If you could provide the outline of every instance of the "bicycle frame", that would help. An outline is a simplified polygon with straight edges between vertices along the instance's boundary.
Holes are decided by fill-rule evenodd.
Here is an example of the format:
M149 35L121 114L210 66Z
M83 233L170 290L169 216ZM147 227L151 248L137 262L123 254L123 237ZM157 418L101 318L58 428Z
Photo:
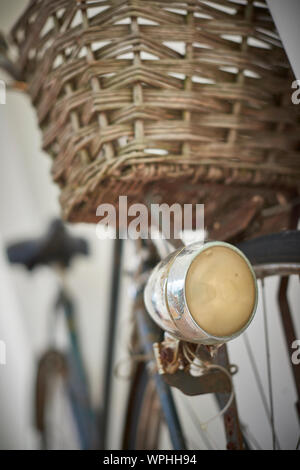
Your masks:
M68 372L67 379L67 391L69 396L73 414L77 427L80 443L82 449L90 449L95 448L97 440L97 424L95 415L91 405L88 382L83 362L82 354L79 343L77 324L74 305L71 299L64 290L60 291L56 307L61 307L63 311L67 327L70 345L70 350L67 355Z

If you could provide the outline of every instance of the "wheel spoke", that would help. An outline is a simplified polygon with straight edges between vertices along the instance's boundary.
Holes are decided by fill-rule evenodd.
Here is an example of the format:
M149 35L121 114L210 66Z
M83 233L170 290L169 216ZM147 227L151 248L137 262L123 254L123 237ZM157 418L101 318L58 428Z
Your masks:
M270 417L272 433L272 445L274 451L276 448L276 438L274 418L273 390L272 385L271 359L270 352L269 333L268 328L268 324L266 306L266 301L264 285L264 279L261 280L263 312L264 324L265 343L266 351L267 366L268 382L269 400L270 404Z
M218 447L208 432L203 430L201 421L200 420L197 415L196 415L194 410L187 401L185 396L182 396L181 402L183 405L193 424L207 448L207 449L212 450L218 450Z
M249 359L253 372L259 392L264 408L266 414L269 422L272 428L272 422L270 410L268 404L266 395L263 386L255 358L249 339L247 332L246 331L243 335L244 342L247 352ZM280 450L280 446L278 438L276 434L275 432L275 434L276 444L278 449Z
M254 435L253 435L249 429L244 423L240 422L241 428L244 438L248 439L248 443L251 443L257 451L258 450L262 450ZM251 451L251 448L250 449Z

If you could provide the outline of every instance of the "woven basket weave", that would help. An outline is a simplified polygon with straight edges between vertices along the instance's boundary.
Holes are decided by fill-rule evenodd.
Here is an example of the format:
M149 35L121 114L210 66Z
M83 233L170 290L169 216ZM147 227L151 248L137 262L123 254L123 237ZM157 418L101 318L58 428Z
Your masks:
M13 42L18 46L21 69L29 85L29 90L43 134L43 147L53 158L53 178L62 188L61 201L66 220L96 222L96 207L103 201L116 204L119 194L128 195L131 202L143 202L153 191L172 201L188 203L205 196L208 201L213 195L216 187L245 187L254 195L266 192L264 206L275 202L278 187L283 194L291 194L299 183L300 161L299 108L291 103L291 84L293 79L286 56L265 3L242 0L201 1L135 0L80 1L72 0L36 0L31 2L12 31Z

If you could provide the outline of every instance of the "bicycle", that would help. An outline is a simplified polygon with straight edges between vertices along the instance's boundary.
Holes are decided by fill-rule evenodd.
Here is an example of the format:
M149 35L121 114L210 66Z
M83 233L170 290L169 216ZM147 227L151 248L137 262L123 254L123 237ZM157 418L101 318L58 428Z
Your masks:
M287 191L296 185L297 171L297 119L285 104L284 92L289 85L288 64L281 57L280 45L265 3L236 1L208 2L154 2L153 9L159 5L154 15L144 2L137 2L137 12L128 1L119 12L114 1L102 6L96 2L78 2L63 6L57 1L50 10L45 2L32 2L13 30L14 41L21 53L21 68L38 112L47 150L55 156L54 173L63 190L63 207L66 218L73 221L95 221L95 204L107 198L115 202L119 187L135 198L138 193L144 197L149 182L156 181L163 197L175 196L176 201L185 202L214 199L213 218L221 215L227 203L235 209L234 216L228 220L226 238L217 227L216 231L247 254L258 277L263 279L274 274L280 275L280 305L289 356L291 346L297 338L287 298L288 276L299 273L299 233L290 231L240 243L242 236L253 237L254 227L247 229L265 204L265 211L273 210L272 204L279 198L288 213L295 193ZM148 267L159 263L159 255L148 245L148 260L141 258L135 305L136 323L132 359L141 361L134 369L123 442L123 448L159 448L160 414L152 410L163 409L174 448L183 449L187 447L169 385L177 383L185 392L200 394L208 391L215 394L220 408L218 416L224 415L227 447L231 449L259 447L259 443L239 423L231 376L237 371L229 363L226 345L211 353L203 348L197 350L201 357L195 357L195 351L188 343L183 351L190 361L207 363L202 376L192 382L179 371L174 374L157 373L152 345L162 343L162 331L146 316L142 302L142 293ZM105 447L109 407L118 292L120 281L119 262L123 243L117 239L116 244L105 381L101 447ZM266 345L269 404L265 396L250 342L244 339L267 419L272 429L272 448L279 448L280 444L275 431L269 341ZM184 52L165 46L170 38L176 42L180 38L184 43ZM264 184L273 182L275 187L288 189L284 195L264 190ZM128 26L116 24L128 15L134 43L128 42ZM291 364L299 402L299 367ZM142 57L144 47L156 57L150 62ZM274 120L274 111L280 102L283 119ZM32 33L27 24L34 24L37 17L43 20ZM132 58L119 61L127 47ZM257 34L260 44L255 46L249 32ZM197 430L204 431L207 423L196 423ZM208 117L208 126L195 126L197 118L203 125ZM264 308L264 325L268 332L268 319ZM191 37L200 37L204 44L191 41ZM213 448L205 432L200 436ZM208 369L209 361L220 369ZM235 40L222 33L233 33ZM83 106L85 99L90 99L89 106ZM220 53L224 46L226 61ZM183 78L177 75L183 66ZM290 228L296 229L295 219ZM269 224L264 230L272 232ZM217 187L216 181L226 185ZM147 341L150 332L153 340Z
M235 398L230 403L230 394L226 378L221 372L216 380L216 372L208 372L195 380L184 378L184 373L179 371L177 379L167 373L160 375L157 370L153 371L155 361L152 342L160 342L162 338L162 332L146 313L142 301L142 288L136 295L134 310L137 320L137 327L139 335L138 346L134 352L138 358L142 351L148 358L146 363L141 362L136 366L132 382L123 441L123 448L130 449L158 449L158 431L162 423L161 416L156 413L158 409L162 410L174 449L186 449L187 445L169 385L180 388L184 393L191 395L210 393L215 394L221 412L224 416L224 422L227 444L227 449L255 448L260 446L246 432L245 426L240 426ZM277 275L281 276L279 292L279 300L284 332L286 336L286 344L290 356L292 345L296 337L286 293L290 274L299 274L300 250L300 232L295 230L261 237L240 243L239 247L253 264L257 277L263 281L269 276ZM279 448L279 441L275 431L273 399L272 390L269 390L270 409L263 391L249 342L247 339L248 350L253 368L257 379L266 414L272 430L272 448ZM230 367L226 344L218 349L215 357L211 358L211 362L225 368L231 375L237 372ZM296 408L299 420L299 393L300 389L299 368L290 362L294 377L294 382L298 397ZM203 431L201 423L195 417L197 428ZM268 375L271 371L270 358L268 358ZM266 314L264 310L264 319L267 323ZM209 444L209 436L205 440Z
M254 448L255 444L249 438L244 426L240 426L235 398L230 401L232 383L222 371L208 371L200 377L193 378L182 371L178 371L174 374L160 374L157 369L152 343L160 343L163 339L163 332L146 312L143 300L143 291L151 270L160 260L158 242L154 244L148 240L139 244L138 256L139 262L138 273L134 273L136 289L133 312L133 316L136 320L133 336L132 360L134 364L133 368L122 442L123 449L142 449L147 450L159 448L159 432L165 420L173 447L182 450L188 448L171 388L176 387L184 393L192 396L213 393L224 418L224 424L228 449ZM107 362L105 374L105 390L102 406L100 429L96 431L95 415L93 415L88 395L88 388L79 349L72 302L64 290L60 290L55 308L63 307L70 338L71 350L67 356L52 347L39 359L36 387L36 426L42 435L43 449L70 446L70 435L76 431L79 436L80 448L100 447L105 449L109 419L109 409L111 394L111 380L113 372L113 357L117 318L118 294L120 286L120 266L123 241L117 240L115 244L115 254L108 339ZM287 344L289 351L296 335L290 324L291 316L286 296L289 275L300 273L300 231L290 231L266 236L240 243L239 247L251 261L258 278L262 279L275 274L283 276L280 286L280 303ZM40 264L48 265L54 261L61 261L66 266L77 253L87 254L87 248L82 240L75 240L63 233L64 244L56 244L58 234L62 229L61 222L55 222L47 237L41 240L12 245L7 252L11 261L21 263L31 270ZM229 361L225 343L218 350L214 357L206 354L205 360L226 369L231 374L237 373ZM66 397L62 408L68 417L60 427L51 417L51 413L55 413L55 395L51 383L55 385L58 394ZM273 429L274 448L279 445L272 416L273 411L269 409L264 396L265 411ZM197 425L203 439L209 449L214 447L199 421ZM298 396L297 408L299 417L299 392L298 367L292 365ZM61 392L61 383L65 384L68 390L67 394ZM71 241L74 247L66 250ZM205 351L199 350L202 359ZM50 396L54 397L52 405ZM67 436L65 444L63 436ZM60 435L58 429L63 431ZM258 367L252 363L252 367Z
M56 270L60 280L60 286L53 307L49 329L49 347L38 360L35 387L35 426L41 437L41 447L46 450L57 449L90 449L95 447L97 440L97 415L91 404L88 381L81 350L76 319L76 313L74 303L66 285L65 275L74 257L88 255L88 244L84 239L71 236L59 219L52 221L46 234L40 238L12 244L7 248L8 260L13 264L20 264L30 271L34 271L41 266L46 266ZM68 337L68 345L65 350L57 345L56 328L59 317L63 315Z

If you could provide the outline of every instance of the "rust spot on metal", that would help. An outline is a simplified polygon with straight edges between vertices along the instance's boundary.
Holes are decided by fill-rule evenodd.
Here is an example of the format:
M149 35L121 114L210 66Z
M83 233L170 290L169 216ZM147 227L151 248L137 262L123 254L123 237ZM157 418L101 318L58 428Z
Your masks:
M236 445L232 442L228 442L227 447L228 450L237 450L237 449Z

